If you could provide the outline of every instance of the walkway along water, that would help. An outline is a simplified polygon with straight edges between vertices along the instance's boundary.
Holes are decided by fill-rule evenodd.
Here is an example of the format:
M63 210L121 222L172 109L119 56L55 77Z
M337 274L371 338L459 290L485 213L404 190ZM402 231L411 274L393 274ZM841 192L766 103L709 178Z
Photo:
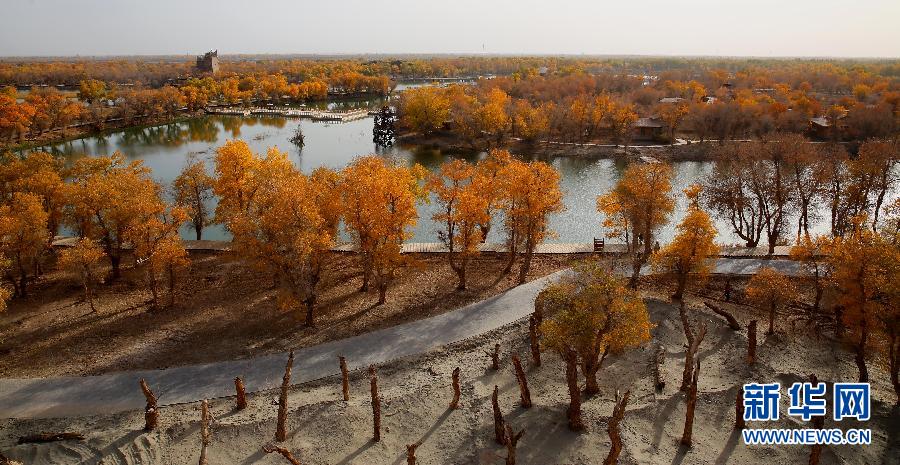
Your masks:
M160 405L171 405L233 395L233 378L242 375L248 391L253 392L275 388L280 385L287 354L272 354L249 359L183 366L160 370L138 370L94 376L21 379L0 379L0 418L40 418L78 416L111 413L142 408L145 400L138 387L138 380L145 378L159 398ZM511 289L504 293L444 314L340 340L301 349L295 352L294 381L299 384L339 373L338 355L346 356L350 370L423 353L435 348L480 335L528 316L533 310L534 299L545 286L572 271L564 270ZM777 260L716 258L715 274L749 275L766 266L771 266L786 274L799 273L799 264L793 261Z

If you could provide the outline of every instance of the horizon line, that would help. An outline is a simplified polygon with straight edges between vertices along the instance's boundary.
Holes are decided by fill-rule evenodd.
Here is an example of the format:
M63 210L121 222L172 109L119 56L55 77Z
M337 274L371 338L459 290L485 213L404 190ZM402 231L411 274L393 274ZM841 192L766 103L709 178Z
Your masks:
M335 57L362 58L367 56L384 58L391 57L410 57L425 58L438 57L495 58L510 57L533 58L673 58L696 59L769 59L782 60L793 59L812 60L863 60L867 61L878 60L900 60L900 56L803 55L729 55L707 54L640 54L564 53L517 53L494 52L489 53L475 52L335 52L331 53L309 52L261 52L223 53L219 52L219 57L301 57L324 58ZM31 59L95 59L193 57L201 55L206 52L198 53L146 53L124 54L89 54L61 55L57 54L39 55L0 55L0 61Z

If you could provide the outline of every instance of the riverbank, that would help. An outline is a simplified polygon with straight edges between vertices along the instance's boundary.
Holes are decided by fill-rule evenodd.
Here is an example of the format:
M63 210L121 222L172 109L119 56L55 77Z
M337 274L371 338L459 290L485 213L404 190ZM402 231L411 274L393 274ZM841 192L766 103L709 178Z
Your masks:
M181 113L174 117L152 117L137 124L130 122L110 120L99 123L101 129L98 129L98 123L94 122L75 125L62 129L51 130L37 137L13 144L1 147L0 150L15 152L39 149L52 145L61 144L83 138L107 135L115 132L133 129L140 129L169 124L173 124L186 121L204 115L203 111Z
M716 157L716 148L719 144L714 141L697 142L680 139L674 144L661 144L653 142L639 142L628 146L627 155L623 145L603 143L573 143L550 141L535 141L531 142L515 139L507 139L500 147L520 155L542 158L569 157L591 159L638 159L643 156L655 158L664 161L714 161ZM421 146L463 154L477 153L491 146L473 145L462 140L455 134L448 132L439 132L428 136L416 133L406 133L398 136L398 141L404 144Z

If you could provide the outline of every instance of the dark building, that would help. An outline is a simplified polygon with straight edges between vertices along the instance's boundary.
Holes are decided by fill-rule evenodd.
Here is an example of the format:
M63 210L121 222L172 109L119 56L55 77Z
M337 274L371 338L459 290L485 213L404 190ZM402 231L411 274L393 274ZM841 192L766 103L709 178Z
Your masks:
M217 73L219 70L219 63L216 50L208 52L203 55L196 58L196 69L202 72Z
M634 125L633 140L647 141L660 139L663 136L663 132L665 125L660 119L653 117L644 117L637 120Z

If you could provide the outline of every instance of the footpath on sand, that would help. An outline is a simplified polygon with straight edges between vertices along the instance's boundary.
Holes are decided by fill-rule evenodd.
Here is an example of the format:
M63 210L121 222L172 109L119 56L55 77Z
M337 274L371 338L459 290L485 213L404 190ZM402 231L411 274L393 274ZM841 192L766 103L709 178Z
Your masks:
M275 388L280 385L287 354L280 353L239 360L176 367L159 370L136 370L94 376L16 379L0 379L0 418L38 418L80 416L112 413L143 408L145 400L138 386L140 378L145 378L163 406L234 395L234 377L242 376L248 393ZM534 299L545 286L572 271L563 270L511 289L501 294L440 315L298 350L295 355L293 384L299 384L339 373L338 356L345 356L350 370L423 353L438 347L483 334L528 316L533 310ZM785 260L738 259L716 258L715 274L750 275L767 265L783 273L796 274L799 270L799 263Z

